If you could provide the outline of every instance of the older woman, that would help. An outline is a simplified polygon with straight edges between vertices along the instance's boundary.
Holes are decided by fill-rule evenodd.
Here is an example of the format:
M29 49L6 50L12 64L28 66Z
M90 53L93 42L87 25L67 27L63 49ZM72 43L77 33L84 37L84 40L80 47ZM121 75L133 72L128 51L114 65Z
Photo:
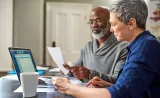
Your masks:
M110 17L111 31L114 32L115 37L120 41L126 41L130 43L128 47L127 46L128 52L127 59L120 72L118 76L115 84L109 84L110 87L104 88L90 88L77 86L72 84L67 81L65 81L62 79L57 79L56 87L60 92L74 96L78 98L159 98L160 86L160 44L158 40L149 32L151 31L147 31L145 26L148 14L148 9L146 4L144 0L118 0L117 3L113 4L110 10ZM106 86L107 86L107 82L106 82L98 78L94 79L87 84L91 84L94 86L96 85L101 87Z

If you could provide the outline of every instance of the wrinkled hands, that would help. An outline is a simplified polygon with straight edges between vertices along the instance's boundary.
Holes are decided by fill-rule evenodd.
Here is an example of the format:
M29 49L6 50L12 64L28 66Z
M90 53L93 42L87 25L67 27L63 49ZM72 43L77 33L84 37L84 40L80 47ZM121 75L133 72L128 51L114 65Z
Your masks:
M89 79L90 70L82 66L78 66L70 67L69 65L65 64L63 66L72 72L75 77L80 80L81 79Z
M86 87L90 87L101 88L108 87L112 85L112 83L107 82L98 77L94 77L93 79L89 81L86 85Z
M54 80L52 80L52 84L54 84L57 90L62 93L64 94L68 94L70 92L67 91L68 87L68 83L70 83L68 79L66 78L57 78Z

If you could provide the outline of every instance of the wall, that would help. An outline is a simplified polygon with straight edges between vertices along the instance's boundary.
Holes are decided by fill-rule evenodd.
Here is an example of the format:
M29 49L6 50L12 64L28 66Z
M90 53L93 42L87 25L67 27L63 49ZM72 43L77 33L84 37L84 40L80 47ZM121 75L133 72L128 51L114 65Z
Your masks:
M14 0L14 46L16 47L20 47L29 48L31 49L37 65L42 64L43 62L43 10L44 0Z
M157 5L158 3L160 5L160 0L150 0L148 1L150 5L149 8L149 15L148 20L149 20L147 24L147 25L152 33L153 34L160 40L160 20L155 20L155 17L160 17L160 6ZM154 13L157 12L157 14ZM151 18L153 19L150 19Z
M0 0L0 72L5 71L13 70L12 69L11 63L12 64L10 55L8 49L8 47L12 47L12 37L13 23L12 25L13 21L13 0Z
M65 2L78 3L87 3L92 4L93 7L100 6L110 6L113 1L114 0L46 0L47 3L48 1L51 2Z
M146 24L146 29L149 30L150 30L150 18L149 20L150 16L150 13L151 15L150 10L150 0L145 0L147 4L148 8L148 16Z
M46 0L46 2L66 2L79 3L92 3L92 0Z
M92 0L92 3L93 7L100 6L107 6L107 7L111 6L111 4L115 1L113 0Z

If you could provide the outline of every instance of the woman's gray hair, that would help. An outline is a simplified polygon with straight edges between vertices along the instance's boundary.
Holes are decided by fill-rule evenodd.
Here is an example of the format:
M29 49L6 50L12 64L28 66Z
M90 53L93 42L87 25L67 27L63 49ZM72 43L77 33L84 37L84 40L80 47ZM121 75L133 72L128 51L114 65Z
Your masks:
M136 22L138 27L141 28L146 29L146 22L148 14L148 8L144 0L118 0L116 3L111 6L110 11L111 12L115 13L117 14L117 18L124 23L127 24L131 18L135 18Z

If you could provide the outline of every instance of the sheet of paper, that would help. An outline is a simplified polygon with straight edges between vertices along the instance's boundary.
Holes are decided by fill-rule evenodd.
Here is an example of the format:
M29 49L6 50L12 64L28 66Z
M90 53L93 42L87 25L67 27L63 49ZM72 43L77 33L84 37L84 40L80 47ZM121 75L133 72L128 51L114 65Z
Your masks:
M60 47L54 47L56 48L51 47L47 47L48 50L52 58L56 64L61 70L65 75L67 75L69 71L70 70L68 70L65 68L64 67L62 64L64 64L64 62L61 52Z
M53 87L44 88L46 87L42 88L44 87L40 88L37 88L37 92L55 92L55 88ZM23 92L22 89L21 85L20 87L19 87L13 92L15 93L19 93Z

